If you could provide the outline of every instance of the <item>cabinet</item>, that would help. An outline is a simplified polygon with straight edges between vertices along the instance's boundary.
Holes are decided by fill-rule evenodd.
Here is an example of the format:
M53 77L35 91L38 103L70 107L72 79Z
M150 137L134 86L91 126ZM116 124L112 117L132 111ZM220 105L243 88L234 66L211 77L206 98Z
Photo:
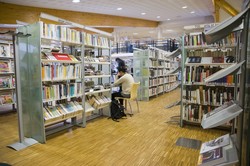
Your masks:
M172 55L170 54L179 53L179 50L175 52L172 53L168 52L155 48L150 48L146 50L134 51L134 70L133 68L134 73L133 73L135 81L141 83L141 85L139 89L139 99L142 100L149 100L150 97L153 97L163 93L168 92L176 88L179 84L178 77L179 72L178 74L179 65L174 56L170 56Z
M83 50L82 34L76 30L70 29L64 26L59 26L51 24L46 24L41 22L30 25L19 27L17 32L21 32L24 34L28 34L31 36L25 38L19 37L16 42L17 46L16 51L18 55L16 64L18 77L17 82L19 84L20 88L18 95L20 105L19 110L23 118L21 120L23 124L24 135L27 137L31 137L42 143L46 143L46 136L48 135L73 126L82 124L83 106L82 102L83 94L83 70L83 57L79 50Z
M14 60L13 45L12 41L0 39L0 106L13 105L13 109L15 105L15 77Z
M103 115L110 116L111 91L111 59L110 41L107 37L103 37L98 35L89 34L85 33L84 36L84 81L85 87L84 85L85 98L84 103L85 107L85 111L86 121Z

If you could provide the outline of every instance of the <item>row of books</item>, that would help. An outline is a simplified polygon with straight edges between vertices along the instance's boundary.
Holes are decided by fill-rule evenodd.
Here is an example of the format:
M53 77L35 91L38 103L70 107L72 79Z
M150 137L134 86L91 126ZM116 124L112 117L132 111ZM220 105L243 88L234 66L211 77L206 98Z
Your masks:
M202 46L206 45L206 43L203 38L202 33L203 32L195 32L184 36L184 46ZM217 46L226 46L235 45L237 40L236 41L237 33L238 32L232 32L231 34L219 41L215 43L213 43Z
M149 81L149 86L158 86L156 85L172 82L177 81L177 76L176 75L173 75L165 77L154 78L150 78Z
M1 40L0 42L0 58L3 57L4 58L9 57L7 58L13 57L13 49L12 45L5 43L1 43Z
M108 97L103 95L101 96L96 96L92 95L94 96L87 96L88 103L93 107L97 109L101 108L110 104L111 103L111 99Z
M219 67L211 66L187 66L185 70L185 83L203 82L204 82L204 79L213 74L221 70L222 68L218 66ZM215 81L215 83L224 83L229 84L229 85L234 83L234 77L233 75L229 75Z
M233 88L205 88L202 86L198 86L200 87L196 89L188 87L186 88L186 92L183 97L184 101L187 103L199 104L204 105L211 105L218 106L223 104L224 102L232 100L234 97Z
M108 38L99 36L94 34L90 34L83 32L85 37L84 38L84 44L94 46L109 48L109 43Z
M229 48L221 49L212 48L206 49L202 49L188 50L187 53L187 57L195 56L202 57L218 57L218 56L222 57L231 56L235 56L236 54L236 48L232 48L233 47Z
M189 104L191 105L186 105L183 107L184 117L185 120L194 122L201 123L203 116L206 116L204 115L213 111L211 110L213 110L218 107L212 106L205 106L197 105ZM224 124L226 125L230 125L229 121L228 123Z
M4 77L0 77L0 89L13 88L15 87L15 79L11 76L2 76Z
M78 96L82 94L82 84L80 83L70 83L68 84L57 84L48 86L48 85L42 87L42 96L44 100L52 99L55 100L60 99L64 99L68 97L73 97Z
M64 41L76 43L81 43L82 39L82 35L81 32L77 31L73 29L67 28L69 27L59 25L51 24L47 24L43 22L41 24L41 33L42 37L52 39Z
M81 78L81 64L73 64L67 65L69 64L53 63L42 63L42 80L52 80L69 79L77 79Z
M106 55L105 57L103 56L101 57L96 58L90 57L86 57L84 58L84 62L90 62L88 63L95 62L109 62L109 59Z
M62 25L48 24L47 24L43 22L41 24L41 33L42 37L56 40L65 41L65 42L80 43L84 42L84 44L94 46L104 47L108 48L109 47L109 43L108 38L99 36L94 34L90 34L85 32L81 32L67 27Z
M80 59L79 58L72 55L67 54L63 53L51 52L42 52L41 57L43 59L49 60L60 61L69 61L78 62L82 60Z
M0 95L0 105L11 104L14 102L13 97L13 95L9 94L4 94Z
M44 117L45 122L50 119L57 118L59 118L58 117L62 119L64 118L68 118L69 114L71 116L73 116L82 112L83 110L83 109L82 105L75 101L70 101L72 102L62 103L64 104L59 104L55 106L47 106L43 107L43 111Z

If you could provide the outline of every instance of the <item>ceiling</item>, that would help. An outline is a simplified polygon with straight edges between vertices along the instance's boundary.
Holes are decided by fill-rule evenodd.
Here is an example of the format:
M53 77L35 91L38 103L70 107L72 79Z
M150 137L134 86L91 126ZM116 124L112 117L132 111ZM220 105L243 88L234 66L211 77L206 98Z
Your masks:
M65 10L84 12L96 13L112 15L128 17L143 19L148 20L158 21L162 22L162 27L166 27L167 24L172 25L176 22L182 22L182 24L178 26L183 28L183 21L188 25L192 24L193 20L210 17L211 18L213 17L214 9L213 5L212 0L82 0L78 3L73 3L72 0L0 0L2 2L34 7L49 8ZM137 28L137 32L131 32L131 28L126 32L124 33L124 27L116 27L116 32L119 32L121 36L121 34L126 34L133 35L139 37L139 32L142 32L143 29ZM157 36L159 33L159 28L146 28L147 35L143 37ZM165 29L166 34L171 33L172 29ZM174 25L173 28L175 28L179 25ZM117 10L117 8L122 8L122 10ZM186 6L186 9L181 7ZM146 13L143 16L142 13Z
M185 18L199 17L208 16L213 14L214 8L211 0L82 0L78 3L73 3L72 0L0 0L0 2L11 3L20 5L37 7L58 9L74 11L96 13L112 15L129 17L149 20L160 21L164 21L168 19ZM182 6L187 6L187 8L183 9ZM122 10L117 10L117 8L122 8ZM144 15L140 14L142 13L147 13ZM196 13L189 13L193 11ZM158 15L161 18L157 18Z

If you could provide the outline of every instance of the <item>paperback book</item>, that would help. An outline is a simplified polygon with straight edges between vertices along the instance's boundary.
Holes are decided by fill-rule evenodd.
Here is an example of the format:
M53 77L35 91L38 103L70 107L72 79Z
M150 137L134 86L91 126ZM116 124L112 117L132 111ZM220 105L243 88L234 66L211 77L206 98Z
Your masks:
M198 164L198 166L209 166L221 164L225 162L226 162L226 154L225 149L224 151L222 147L221 147L214 149L206 152L199 155Z
M211 150L216 149L220 147L223 147L229 145L230 141L230 137L229 134L225 134L227 135L224 135L208 142L206 142L201 145L201 148L200 152L201 154Z

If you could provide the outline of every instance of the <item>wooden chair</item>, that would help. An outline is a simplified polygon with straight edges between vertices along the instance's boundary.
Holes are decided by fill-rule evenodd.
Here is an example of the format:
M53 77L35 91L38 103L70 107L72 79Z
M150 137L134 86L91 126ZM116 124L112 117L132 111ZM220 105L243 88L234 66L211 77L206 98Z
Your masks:
M133 115L133 111L131 106L130 101L136 101L138 113L139 111L139 107L138 100L137 98L138 94L137 92L140 85L140 82L136 83L133 83L131 89L130 98L120 97L115 97L115 99L119 101L119 99L123 99L125 102L125 108L127 111L127 102L128 102L130 107L131 113L131 115Z

